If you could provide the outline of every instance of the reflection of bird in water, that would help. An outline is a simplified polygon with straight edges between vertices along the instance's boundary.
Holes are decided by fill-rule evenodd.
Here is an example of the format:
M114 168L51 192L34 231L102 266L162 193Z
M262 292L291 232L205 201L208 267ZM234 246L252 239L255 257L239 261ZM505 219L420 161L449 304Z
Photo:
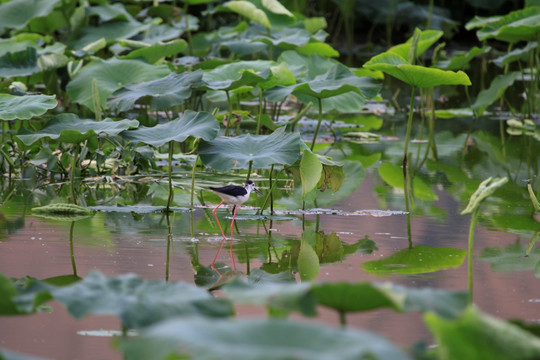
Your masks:
M232 245L233 245L233 228L238 205L242 204L248 200L252 191L260 193L260 191L256 188L254 183L250 179L244 183L244 186L233 185L229 185L221 187L209 187L213 192L219 196L222 200L212 212L217 222L223 237L223 239L216 255L211 265L212 269L216 270L214 266L219 254L226 239L226 238L215 212L224 203L234 205L233 216L231 224L231 238L230 253L233 264L233 270L236 271L236 266L234 261Z

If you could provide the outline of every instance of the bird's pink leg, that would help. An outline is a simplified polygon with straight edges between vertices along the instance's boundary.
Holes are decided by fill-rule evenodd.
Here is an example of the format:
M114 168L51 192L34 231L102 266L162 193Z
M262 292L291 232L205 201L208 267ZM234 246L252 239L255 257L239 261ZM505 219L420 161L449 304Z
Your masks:
M233 229L236 213L238 207L239 206L235 205L233 214L233 218L231 224L231 235L230 250L230 254L232 261L233 266L233 270L236 271L236 267L233 252Z
M224 202L224 200L219 203L219 204L212 212L220 229L223 239L221 243L213 261L211 265L211 268L217 272L221 275L221 274L214 266L219 254L226 239L226 236L225 236L219 221L216 215L216 211Z

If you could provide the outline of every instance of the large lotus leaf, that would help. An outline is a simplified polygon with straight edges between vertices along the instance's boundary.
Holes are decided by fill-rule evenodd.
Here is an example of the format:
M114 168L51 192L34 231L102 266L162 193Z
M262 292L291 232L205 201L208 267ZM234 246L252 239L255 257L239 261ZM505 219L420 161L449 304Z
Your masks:
M21 129L16 136L26 145L30 145L43 138L48 138L62 142L79 144L85 140L100 134L116 135L132 127L137 127L140 123L135 120L130 120L126 119L118 121L107 118L99 122L87 119L80 119L76 114L65 113L56 116L53 120L48 123L46 127L36 132L29 132Z
M132 20L133 18L125 8L123 4L104 4L97 6L91 6L87 8L85 12L87 17L94 16L98 16L101 22L105 22L113 20Z
M366 99L376 96L379 92L381 85L375 82L372 78L364 77L358 77L344 65L336 63L330 65L326 72L309 80L290 86L278 86L265 92L265 97L272 101L280 101L288 95L292 93L300 97L303 95L318 99L325 99L351 92L355 92Z
M248 282L238 279L224 286L222 290L226 296L236 304L260 305L286 312L298 311L304 315L311 316L316 315L314 298L310 293L310 284L306 282L305 283L265 281L261 282L257 281L251 281L248 277Z
M35 18L47 16L53 9L56 4L60 2L60 0L19 0L15 1L2 2L4 3L0 5L0 27L7 28L20 29L24 28L29 21Z
M141 23L136 21L114 21L99 25L98 27L92 26L87 26L81 30L81 37L69 45L75 49L82 49L86 46L95 42L101 39L104 39L108 42L123 39L128 39L148 29L150 25Z
M294 49L308 44L311 38L312 34L306 30L301 28L295 28L287 27L282 29L271 29L270 34L258 37L258 41L259 40L268 44L279 47L283 49Z
M198 70L193 72L186 72L179 74L173 73L163 78L137 84L130 84L114 92L108 100L108 107L120 111L126 111L132 109L137 101L151 104L151 109L156 110L165 110L169 109L173 106L182 104L185 100L191 96L191 90L193 86L198 84L202 78L202 71Z
M271 61L266 61L260 60L258 61L242 61L219 66L209 71L204 72L203 77L203 81L206 87L213 90L231 90L243 86L252 86L269 79L271 75L270 67L277 65L277 64Z
M297 52L304 55L317 55L327 57L337 57L341 54L330 45L324 42L319 41L315 40L311 40L308 44L302 46L296 49Z
M436 248L423 245L419 245L412 248L408 248L400 251L389 257L379 260L369 261L362 264L361 267L368 272L374 275L381 276L387 276L391 274L411 274L428 273L446 269L459 267L464 261L466 254L466 250L448 247L444 247Z
M426 31L421 31L418 40L416 52L416 57L420 56L430 47L437 41L438 41L443 34L443 32L438 30L424 30ZM405 43L394 46L387 51L393 53L400 56L405 60L408 60L410 48L412 44L412 37Z
M495 272L501 272L524 271L534 270L540 260L540 249L536 247L526 256L527 247L521 244L511 244L503 248L495 247L491 247L483 249L480 255L480 260L491 264L491 270Z
M152 45L137 49L122 57L124 59L136 59L141 58L147 61L148 63L153 64L166 57L170 57L176 55L184 50L187 46L187 42L182 39L179 39L165 43L156 43Z
M88 315L111 315L118 316L125 328L137 328L150 325L174 316L183 316L201 315L215 317L224 317L232 315L233 311L232 305L228 300L214 298L206 290L187 283L169 283L164 281L148 280L140 278L133 274L128 274L109 278L98 272L91 272L81 281L69 286L56 288L50 292L56 300L66 306L70 314L78 319Z
M526 46L522 48L515 49L510 52L503 55L497 58L492 60L493 63L502 68L511 63L518 60L528 60L531 51L532 51L538 47L538 42L532 41L533 42L528 42Z
M301 81L313 80L318 76L323 75L329 71L333 67L339 64L337 61L317 55L304 55L300 54L296 51L285 51L279 56L278 61L281 64L285 63L298 80Z
M163 42L171 40L178 39L182 35L183 31L180 29L175 28L167 24L160 24L158 25L153 25L146 31L142 37L141 41L142 41L148 44L154 44L158 42Z
M395 360L410 359L405 353L387 340L366 331L343 329L337 329L319 324L309 324L277 319L260 319L252 320L246 319L230 320L174 319L154 326L146 330L137 338L121 340L120 346L124 351L124 357L134 360L151 359L158 360L176 358L218 359L225 357L238 360L268 359L286 359L309 360L336 359L346 360L372 358L382 360Z
M228 9L241 15L252 21L257 23L269 29L271 28L270 20L268 18L265 12L257 8L252 2L246 1L241 0L239 1L230 1L225 3L224 6Z
M253 168L257 169L262 168L266 168L274 164L284 164L291 165L299 158L300 152L300 133L285 133L283 128L279 128L270 135L254 135L248 134L236 137L219 137L211 142L207 142L203 141L199 146L199 152L202 162L216 170L225 171L232 169L245 169L249 168L249 162L253 160Z
M440 69L456 71L454 70L461 70L467 68L472 59L478 55L487 53L491 48L487 47L479 48L475 46L465 53L463 54L455 54L451 59L447 60L440 61L435 65Z
M438 359L488 359L499 360L536 359L540 358L540 339L535 335L513 324L482 313L471 305L460 318L448 320L431 313L424 314L424 320L428 327L433 334L438 345L434 351Z
M191 136L205 140L210 141L216 137L219 130L219 124L214 116L209 113L203 112L195 112L188 109L181 117L166 123L160 124L153 127L146 127L142 126L135 130L125 132L123 135L124 138L136 143L141 142L158 147L170 141L183 142Z
M508 87L509 87L521 76L521 72L514 71L510 72L496 76L492 81L489 88L483 90L479 92L475 101L472 105L472 109L474 109L477 116L481 116L487 107L492 104L502 96Z
M487 23L484 27L477 31L478 38L482 41L491 38L508 42L529 41L537 40L540 32L540 6L532 6L524 9L512 12L504 16L497 21Z
M47 110L55 108L57 106L57 102L55 96L39 95L32 95L16 96L8 94L0 94L0 120L29 119L35 116L43 115Z
M14 53L9 52L0 57L0 77L5 78L10 78L18 76L28 76L40 72L40 69L38 65L38 61L37 50L33 47L29 47L24 50L13 52Z
M378 169L379 174L384 181L393 187L403 189L404 183L403 173L403 169L396 165L389 163L384 162L380 165ZM424 200L433 201L438 200L437 194L420 178L417 175L413 180L413 186L414 196L420 199Z
M115 91L127 84L154 80L168 75L170 71L168 67L164 65L159 66L155 65L151 65L135 60L122 60L113 58L108 60L97 60L83 67L68 84L66 90L68 95L75 101L88 107L94 112L94 105L92 95L92 83L96 78L101 104L105 104L108 97Z
M470 79L464 72L460 71L456 72L443 70L416 65L411 65L404 59L401 56L387 52L385 52L374 57L364 64L365 68L381 71L399 79L410 85L423 88L445 85L471 85Z
M316 302L321 305L331 308L341 313L365 311L382 308L390 308L400 312L434 312L444 317L449 318L459 316L468 305L469 298L468 293L463 291L459 292L427 288L418 289L405 287L388 283L353 283L339 282L335 283L313 284L312 289Z

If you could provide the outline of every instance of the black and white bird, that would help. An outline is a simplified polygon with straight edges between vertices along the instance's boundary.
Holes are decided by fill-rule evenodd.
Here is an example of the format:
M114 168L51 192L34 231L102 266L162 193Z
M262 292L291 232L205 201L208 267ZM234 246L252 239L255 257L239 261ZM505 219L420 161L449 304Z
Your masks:
M226 238L215 212L224 203L234 205L233 216L231 224L231 240L230 253L233 264L233 270L236 271L236 266L234 261L232 245L233 245L233 227L238 205L245 203L250 197L251 192L261 193L255 186L254 181L249 180L244 183L244 186L233 185L229 185L221 187L210 187L209 189L219 196L222 200L213 210L212 212L219 226L223 239L211 265L212 269L216 270L214 266Z

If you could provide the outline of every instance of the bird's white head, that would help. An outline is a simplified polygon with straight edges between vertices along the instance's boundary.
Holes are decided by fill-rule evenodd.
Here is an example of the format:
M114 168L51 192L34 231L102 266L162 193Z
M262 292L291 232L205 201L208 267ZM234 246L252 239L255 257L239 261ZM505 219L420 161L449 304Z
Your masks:
M244 183L244 187L248 193L248 194L253 191L255 191L257 190L253 181L249 180Z

